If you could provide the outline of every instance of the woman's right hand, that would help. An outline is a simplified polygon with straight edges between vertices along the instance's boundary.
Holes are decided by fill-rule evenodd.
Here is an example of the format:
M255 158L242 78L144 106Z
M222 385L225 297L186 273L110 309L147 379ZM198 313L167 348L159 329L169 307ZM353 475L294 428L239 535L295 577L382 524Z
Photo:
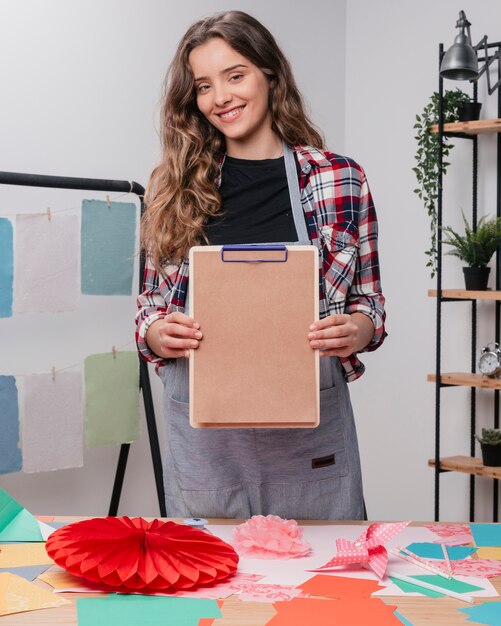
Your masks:
M180 312L173 312L164 317L153 322L146 333L146 341L150 349L159 356L165 358L170 358L189 357L189 350L198 348L202 335L199 324L192 318Z

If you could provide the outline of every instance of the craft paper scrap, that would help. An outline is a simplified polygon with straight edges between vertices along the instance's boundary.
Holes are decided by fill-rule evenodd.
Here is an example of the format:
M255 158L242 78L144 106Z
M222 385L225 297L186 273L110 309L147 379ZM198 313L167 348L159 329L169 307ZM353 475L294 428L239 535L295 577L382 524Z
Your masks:
M469 524L443 523L437 523L433 524L428 524L424 526L440 538L437 542L449 545L463 545L473 543L473 536L472 536Z
M431 574L432 575L423 575L413 576L412 578L426 582L438 587L458 593L467 593L482 590L482 587L477 586L454 578L450 579L447 579L440 576Z
M0 376L0 396L1 418L2 434L0 438L0 474L21 471L22 461L21 450L19 446L20 436L19 411L18 404L18 394L15 377L11 376Z
M486 602L472 607L457 609L470 617L465 621L492 626L501 626L501 605L497 602Z
M67 604L70 604L70 602L18 576L8 573L0 573L0 588L2 592L0 595L0 615L4 615L47 608L51 608Z
M63 312L76 310L78 303L78 254L79 248L78 225L78 216L55 215L49 220L46 214L17 215L16 224L14 311L18 313L43 312Z
M39 565L19 567L4 568L0 569L0 573L10 573L23 578L31 582L42 575L50 567L47 563L46 565Z
M461 576L475 576L483 578L488 578L496 576L501 576L501 562L498 560L494 560L476 558L472 559L467 559L454 562L453 569L454 575ZM444 572L448 570L444 563L444 567L441 566ZM480 548L479 550L484 550L484 548Z
M85 598L76 600L79 626L94 626L99 623L108 626L163 626L198 626L200 618L210 618L223 617L216 601L212 600L157 596L125 595L111 595L100 598Z
M108 202L95 200L84 200L82 206L81 241L81 277L82 293L88 295L130 295L132 291L132 285L135 253L136 207L133 203Z
M394 614L395 618L396 616L404 626L413 626L413 624L407 619L402 615L399 612L395 611Z
M441 545L434 543L423 542L421 543L412 543L405 547L419 557L433 559L444 559L444 554ZM464 559L472 554L476 551L476 547L454 546L447 546L446 548L448 556L451 561L455 560Z
M54 565L53 561L47 554L45 548L45 543L14 543L10 544L2 544L0 554L0 568L4 569L9 568L36 565Z
M13 231L12 224L8 219L0 218L0 318L12 317L13 292Z
M314 576L300 585L298 587L310 595L341 599L342 598L368 598L376 591L383 588L377 581L365 579L359 579L340 576L325 575L319 574Z
M87 357L84 362L85 376L85 442L90 447L103 445L128 443L136 440L140 437L139 414L139 363L137 353L132 351L96 354Z
M477 558L482 559L501 560L501 547L480 547L477 551Z
M31 513L30 513L4 490L0 487L0 542L9 542L13 541L22 542L41 542L43 539L40 529L39 523Z
M470 524L471 530L473 535L476 546L501 547L501 524Z
M264 576L257 574L248 574L237 571L229 578L219 583L211 585L210 587L184 591L179 590L174 593L175 597L195 597L209 599L215 599L226 598L234 594L239 594L247 590L254 589L257 582L261 580Z
M55 377L50 374L35 374L26 376L24 384L24 413L22 434L23 468L25 472L37 472L79 467L83 466L83 384L81 372L65 371L57 373Z
M420 594L431 598L435 598L444 597L445 594L440 593L417 585L414 585L405 581L389 576L389 579L402 591L406 593Z
M308 597L309 595L298 588L289 585L267 584L260 584L258 583L252 586L246 586L238 596L239 601L258 602L267 602L288 601L294 598L301 597Z
M54 566L49 569L39 576L39 579L53 587L55 593L61 593L68 592L77 593L96 593L100 591L99 586L93 586L91 583L69 573L57 566ZM105 591L108 592L109 588Z
M214 622L215 618L201 618L199 621L198 626L211 626ZM221 609L223 605L223 601L218 599L217 603L219 608Z
M348 598L340 600L326 599L322 600L310 598L297 598L287 602L278 602L273 605L277 613L272 619L267 622L267 626L303 626L307 624L315 624L315 626L368 626L401 626L401 622L394 615L395 606L387 605L377 599L362 599Z

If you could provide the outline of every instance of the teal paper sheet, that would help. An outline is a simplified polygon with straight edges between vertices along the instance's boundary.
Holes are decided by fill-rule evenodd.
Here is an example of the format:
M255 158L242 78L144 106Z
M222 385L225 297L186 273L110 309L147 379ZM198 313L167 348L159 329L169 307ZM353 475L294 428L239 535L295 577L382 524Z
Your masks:
M22 457L21 450L19 446L20 436L19 410L18 403L18 394L15 377L11 376L0 376L0 396L1 418L0 453L0 474L15 472L20 471L22 467Z
M421 542L419 543L412 543L405 547L416 555L423 558L440 559L445 559L441 544L425 542ZM446 546L447 553L450 560L460 560L466 558L476 551L476 548L472 547L458 546Z
M490 626L501 626L501 604L498 602L484 602L484 603L467 608L457 609L468 616L467 622L472 622L476 624L484 624Z
M476 546L481 547L501 547L501 524L478 524L472 523L470 526L471 530Z
M42 542L43 538L37 520L32 515L4 490L0 487L0 542Z
M12 316L13 294L13 229L12 224L7 218L0 218L0 318Z

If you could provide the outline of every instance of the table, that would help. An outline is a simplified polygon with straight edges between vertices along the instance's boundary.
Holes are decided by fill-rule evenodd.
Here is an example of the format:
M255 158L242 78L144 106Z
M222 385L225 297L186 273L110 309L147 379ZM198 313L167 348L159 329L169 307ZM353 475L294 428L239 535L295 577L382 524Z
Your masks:
M474 606L449 597L438 598L418 597L393 597L387 596L379 598L387 604L397 605L399 613L405 617L415 626L451 626L461 624L466 625L472 623L465 620L468 616L455 609ZM0 626L77 626L77 619L75 598L92 597L92 594L67 593L62 596L71 601L71 605L16 614L0 617ZM263 626L275 613L272 603L263 603L243 602L233 596L225 600L222 608L223 618L214 620L213 626ZM300 524L318 524L327 525L346 524L364 525L368 522L320 522L304 521ZM501 576L489 579L497 591L501 594ZM54 521L77 521L85 518L77 517L55 517ZM210 520L216 524L237 524L242 520ZM501 597L499 598L476 598L476 604L486 601L499 601L501 610ZM36 581L38 585L51 589L44 582ZM177 522L182 521L175 518L169 518Z

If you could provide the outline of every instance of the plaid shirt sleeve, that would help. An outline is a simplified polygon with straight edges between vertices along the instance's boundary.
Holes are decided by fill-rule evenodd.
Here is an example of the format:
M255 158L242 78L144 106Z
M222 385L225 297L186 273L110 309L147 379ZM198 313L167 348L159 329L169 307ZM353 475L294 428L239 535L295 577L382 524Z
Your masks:
M153 265L151 261L147 256L143 278L143 290L137 299L138 310L136 316L136 341L139 353L144 359L159 366L166 361L151 351L146 341L146 333L153 322L164 317L169 313L176 311L184 311L187 284L188 262L184 260L181 265L170 265L165 268L165 272L161 276Z

